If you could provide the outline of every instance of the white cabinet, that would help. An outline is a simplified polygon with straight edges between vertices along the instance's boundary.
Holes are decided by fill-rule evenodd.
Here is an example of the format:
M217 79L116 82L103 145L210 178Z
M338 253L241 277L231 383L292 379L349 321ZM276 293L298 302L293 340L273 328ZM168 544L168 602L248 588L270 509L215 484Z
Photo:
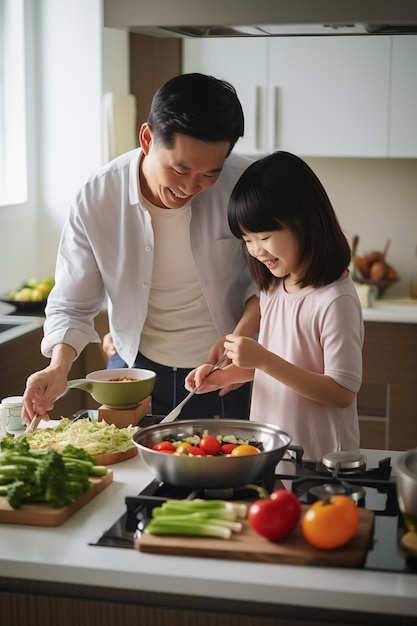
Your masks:
M217 38L215 39L184 39L183 44L183 73L204 72L226 80L233 84L241 101L245 116L245 130L244 137L239 140L236 147L237 151L247 154L258 153L265 150L266 115L266 86L268 82L267 45L267 39L263 38Z
M417 36L412 36L393 37L392 72L392 85L390 99L391 114L389 132L389 155L395 157L417 157Z
M278 120L277 140L272 148L286 149L301 155L358 157L374 157L386 155L387 139L382 129L388 129L389 65L390 37L367 38L349 37L280 38L270 40L270 88L276 92L272 100L273 109L269 119L273 120L273 111L277 110Z
M417 37L365 36L321 37L193 39L183 41L183 72L202 71L229 80L236 88L244 109L246 125L245 138L237 144L238 151L255 155L283 149L307 156L346 157L417 157Z

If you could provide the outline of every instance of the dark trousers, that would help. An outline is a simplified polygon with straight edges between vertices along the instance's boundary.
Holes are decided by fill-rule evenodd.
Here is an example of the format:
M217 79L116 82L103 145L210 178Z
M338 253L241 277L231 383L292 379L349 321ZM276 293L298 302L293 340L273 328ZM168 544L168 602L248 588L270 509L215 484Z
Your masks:
M209 418L214 416L232 419L249 419L251 388L251 383L247 383L241 387L223 396L219 396L218 391L193 396L189 402L184 406L178 419L185 418ZM166 415L180 402L185 398L188 393L184 386L184 382L187 375L191 370L182 368L174 368L161 365L150 360L138 353L134 367L155 371L157 376L154 389L152 393L152 414L157 415ZM110 358L107 365L108 369L128 367L117 353Z

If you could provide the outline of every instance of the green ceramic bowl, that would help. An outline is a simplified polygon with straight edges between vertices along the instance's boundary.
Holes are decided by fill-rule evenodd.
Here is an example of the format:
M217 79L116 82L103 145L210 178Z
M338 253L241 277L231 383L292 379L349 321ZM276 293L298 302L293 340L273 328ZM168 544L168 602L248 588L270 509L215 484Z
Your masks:
M88 392L98 403L103 404L111 408L122 409L134 407L144 400L152 393L154 386L156 377L156 373L150 370L133 368L114 369L98 370L87 375L85 379L80 379L68 381L67 390L75 388L81 389Z

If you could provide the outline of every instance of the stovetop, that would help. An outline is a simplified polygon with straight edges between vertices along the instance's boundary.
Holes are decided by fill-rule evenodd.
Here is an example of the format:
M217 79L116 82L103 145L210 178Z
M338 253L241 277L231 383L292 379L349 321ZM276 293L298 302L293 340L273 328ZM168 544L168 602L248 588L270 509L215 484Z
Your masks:
M410 573L417 573L417 559L403 552L400 543L401 537L407 530L397 504L395 479L391 475L391 461L389 457L382 459L376 467L363 468L353 471L344 471L338 463L331 471L321 463L304 462L302 448L290 445L288 453L275 468L275 472L264 477L262 485L270 492L278 488L284 488L295 493L303 504L307 504L322 496L320 489L325 488L331 490L335 488L349 494L356 502L358 506L372 510L375 514L374 534L363 568L370 570ZM166 499L218 498L251 502L259 498L257 490L246 486L229 490L195 490L174 486L153 479L139 494L127 497L125 501L126 508L112 526L106 530L98 540L90 545L134 549L134 539L149 519L154 506L159 506ZM147 416L148 423L154 423L158 420L153 416ZM319 488L319 495L310 494ZM146 425L142 419L141 425Z

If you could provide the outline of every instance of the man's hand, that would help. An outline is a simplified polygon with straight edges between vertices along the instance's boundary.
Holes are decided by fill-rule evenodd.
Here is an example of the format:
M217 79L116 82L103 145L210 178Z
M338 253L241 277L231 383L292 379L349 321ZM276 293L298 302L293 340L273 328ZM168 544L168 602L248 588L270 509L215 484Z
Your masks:
M26 387L23 397L23 403L22 418L25 423L29 424L35 415L42 415L45 420L49 419L47 412L53 408L55 400L65 392L67 381L66 372L58 373L49 366L44 369L31 375L27 380Z
M70 346L66 344L57 344L53 349L51 361L49 365L44 369L33 374L27 379L25 391L23 397L23 403L22 418L25 423L29 425L35 415L42 415L45 420L49 419L47 412L53 408L55 400L65 392L67 385L67 378L73 362L76 356L76 351Z

